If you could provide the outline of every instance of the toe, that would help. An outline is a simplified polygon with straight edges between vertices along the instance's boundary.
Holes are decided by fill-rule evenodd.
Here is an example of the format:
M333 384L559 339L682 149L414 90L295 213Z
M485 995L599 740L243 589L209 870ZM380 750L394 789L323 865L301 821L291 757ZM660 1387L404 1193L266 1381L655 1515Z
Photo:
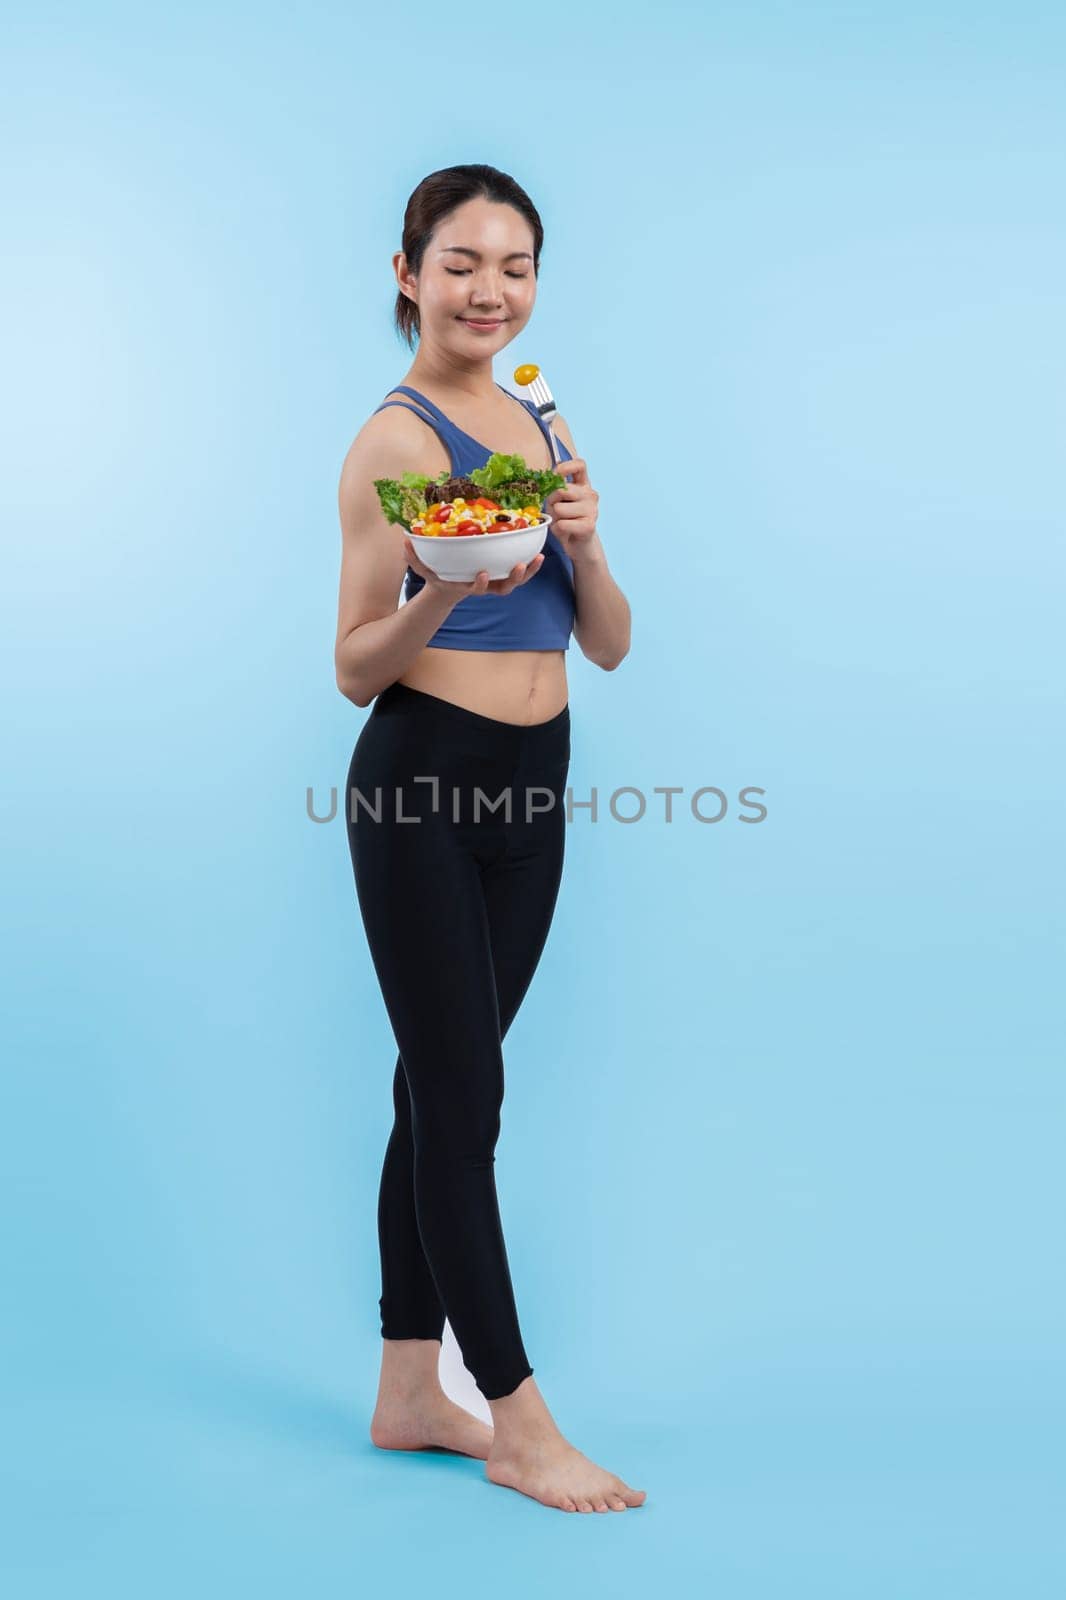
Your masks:
M592 1513L592 1506L590 1502L587 1498L579 1498L577 1502L579 1511Z
M625 1500L619 1495L613 1494L608 1497L611 1505L611 1509L618 1511L622 1511L627 1509Z
M594 1510L597 1512L605 1512L609 1509L605 1501L602 1497L596 1499L593 1503Z

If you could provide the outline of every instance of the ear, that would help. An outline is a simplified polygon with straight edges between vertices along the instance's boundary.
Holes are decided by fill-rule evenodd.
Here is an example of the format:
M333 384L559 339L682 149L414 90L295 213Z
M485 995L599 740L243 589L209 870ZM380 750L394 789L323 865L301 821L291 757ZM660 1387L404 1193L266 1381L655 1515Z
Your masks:
M393 254L392 261L398 286L401 292L417 307L417 301L411 290L415 285L416 281L407 264L405 253L401 250Z

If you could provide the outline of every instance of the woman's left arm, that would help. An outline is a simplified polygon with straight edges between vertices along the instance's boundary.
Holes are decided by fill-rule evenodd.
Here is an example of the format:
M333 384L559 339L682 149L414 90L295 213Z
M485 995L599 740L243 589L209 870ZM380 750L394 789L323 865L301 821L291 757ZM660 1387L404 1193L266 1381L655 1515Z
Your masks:
M591 486L584 460L578 457L565 419L557 415L551 423L574 459L558 462L555 470L567 479L566 486L553 492L546 502L546 510L553 520L551 529L572 561L575 592L574 636L585 657L608 671L616 669L630 649L631 615L627 600L612 577L597 528L598 494Z

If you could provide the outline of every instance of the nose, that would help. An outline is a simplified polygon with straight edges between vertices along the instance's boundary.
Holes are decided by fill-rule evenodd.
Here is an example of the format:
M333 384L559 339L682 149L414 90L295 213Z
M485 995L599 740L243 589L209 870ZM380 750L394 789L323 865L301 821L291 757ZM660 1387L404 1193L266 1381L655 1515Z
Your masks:
M479 276L471 287L471 305L493 312L501 309L504 302L503 286L492 274Z

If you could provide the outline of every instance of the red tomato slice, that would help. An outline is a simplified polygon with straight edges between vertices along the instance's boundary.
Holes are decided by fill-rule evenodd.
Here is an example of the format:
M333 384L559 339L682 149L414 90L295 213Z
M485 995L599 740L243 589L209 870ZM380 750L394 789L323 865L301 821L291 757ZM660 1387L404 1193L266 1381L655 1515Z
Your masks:
M464 536L482 531L479 523L473 520L464 520L459 522L455 532L459 535Z

